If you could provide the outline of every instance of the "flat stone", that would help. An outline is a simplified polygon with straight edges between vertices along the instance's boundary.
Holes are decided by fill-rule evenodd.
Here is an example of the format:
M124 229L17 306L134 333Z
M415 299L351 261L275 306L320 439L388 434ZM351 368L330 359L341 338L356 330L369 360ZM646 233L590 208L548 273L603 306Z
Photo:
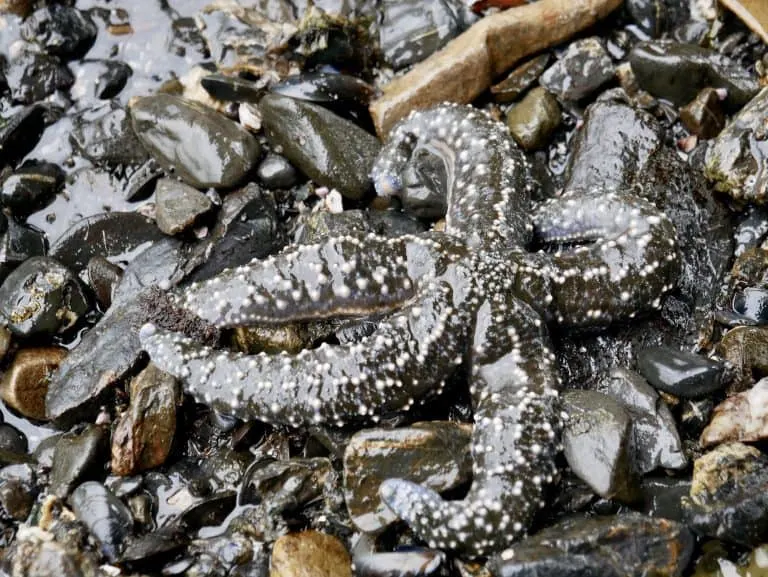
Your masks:
M469 480L472 466L469 446L471 441L471 427L451 422L427 422L396 429L368 429L355 434L350 440L344 453L344 491L346 504L352 521L364 532L375 532L395 521L396 517L382 502L379 495L379 488L382 482L389 478L404 478L429 487L437 491L444 491L456 487Z
M4 374L0 386L0 395L5 403L23 415L31 419L46 420L45 400L51 376L57 369L68 353L65 349L50 347L22 349L17 353L10 367Z
M270 577L352 577L351 559L344 545L335 537L315 531L305 531L300 533L292 533L281 537L274 543L271 560Z
M60 498L65 498L76 484L84 480L90 475L101 474L107 447L108 434L102 426L88 425L86 429L79 433L67 433L58 438L54 452L52 466L50 474L50 492Z
M158 227L164 234L174 235L183 231L194 224L199 217L209 211L212 206L211 200L198 190L181 182L163 177L157 182L155 195L156 205L156 219Z
M598 38L593 37L572 42L559 60L543 73L540 79L540 84L563 100L570 101L578 101L583 100L614 78L615 73L612 60Z
M725 366L721 363L709 359L699 355L667 347L653 347L639 351L637 359L638 370L655 388L679 397L688 398L698 398L703 397L723 388L725 384Z

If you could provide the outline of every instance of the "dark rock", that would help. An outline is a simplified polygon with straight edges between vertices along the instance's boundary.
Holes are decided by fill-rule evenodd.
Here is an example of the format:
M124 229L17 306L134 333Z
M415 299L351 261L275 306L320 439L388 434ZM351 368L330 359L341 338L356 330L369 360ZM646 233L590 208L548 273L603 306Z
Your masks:
M760 374L768 375L768 328L762 327L741 326L730 330L723 336L716 349L719 356L735 368L737 375L736 381L732 389L739 391L745 390L753 381L753 374Z
M504 80L493 86L490 89L495 101L499 103L506 103L515 101L526 91L535 84L548 65L550 60L550 55L546 53L532 58L514 69Z
M74 486L86 479L102 472L104 460L108 450L108 431L99 426L89 425L80 433L67 433L59 437L56 443L50 477L50 492L62 499L66 497Z
M140 98L132 102L130 109L134 131L146 148L169 173L173 173L189 184L197 188L230 188L240 183L256 164L261 150L256 139L242 127L218 113L199 104L169 94L158 94Z
M314 577L352 577L351 559L343 543L333 536L315 531L305 531L300 533L293 533L279 538L274 544L271 559L271 577L300 577L309 573Z
M25 108L8 118L0 119L0 168L7 165L13 165L24 157L35 147L46 127L45 108L39 105L33 105Z
M437 491L445 491L456 487L469 480L471 472L471 460L469 448L471 430L468 426L450 422L427 422L396 429L370 429L359 432L350 439L344 454L344 489L347 508L354 523L363 531L374 532L393 522L397 518L382 502L379 495L379 488L382 482L389 478L404 478L427 486Z
M151 316L163 314L157 289L147 288L162 284L175 285L183 274L180 270L183 266L183 251L180 243L173 239L166 239L152 245L133 260L127 268L113 298L113 303L99 323L88 331L62 364L50 383L46 403L46 415L60 426L66 426L84 419L93 418L114 384L122 380L134 367L140 358L142 348L138 335L139 328L146 322L153 319L163 326L159 318ZM151 299L154 307L151 311L143 298Z
M0 215L0 252L0 279L6 279L9 273L15 269L20 263L26 262L31 258L46 254L46 240L44 235L41 231L19 224L13 219Z
M252 102L256 103L262 97L266 91L266 82L262 79L255 81L235 76L218 73L213 73L205 76L200 80L201 86L212 96L218 100L236 102Z
M735 441L746 442L753 442L762 440L768 437L768 379L764 378L749 390L731 396L715 407L710 423L701 434L700 443L703 448L716 444Z
M45 399L52 373L57 370L67 353L65 349L50 347L42 348L28 348L20 350L16 355L11 365L4 374L0 383L0 395L5 403L21 414L31 419L46 420Z
M153 158L149 158L143 163L135 168L130 172L123 188L123 196L125 200L133 202L147 198L151 195L155 187L156 181L166 173L163 170Z
M561 121L561 113L560 108L555 97L542 87L537 87L530 91L522 101L508 111L506 121L510 132L517 143L527 151L547 147L550 137Z
M710 181L714 182L716 189L729 195L738 202L751 202L764 203L768 195L768 175L764 168L768 162L768 135L764 121L768 113L768 87L766 87L736 115L707 150L706 155L705 174Z
M212 277L226 268L231 268L246 264L255 258L263 258L273 253L283 246L285 242L278 218L276 202L273 196L254 183L250 183L244 188L227 194L210 234L201 242L193 248L184 269L188 276L185 282L194 282Z
M581 577L644 577L648 575L679 577L686 568L693 552L694 540L690 532L683 524L632 513L606 517L566 519L513 546L489 561L488 568L495 577L534 577L538 575L549 575Z
M112 436L112 473L118 475L131 475L163 464L170 451L176 430L176 407L180 400L180 393L175 379L170 375L161 371L151 364L132 380L130 387L130 404L128 410L119 418Z
M568 391L563 396L563 409L570 416L563 432L564 453L570 467L576 475L589 485L598 494L607 498L613 498L627 502L635 502L638 497L638 480L632 468L630 443L632 432L630 416L622 405L609 396L593 391Z
M541 75L540 80L541 85L561 99L568 101L579 101L586 98L614 78L614 69L612 61L598 38L594 37L571 42L563 56Z
M34 212L47 206L63 184L65 175L64 171L56 164L44 162L30 162L23 165L5 179L0 187L0 201L2 205L10 209L16 217L23 218Z
M693 100L703 88L723 88L727 90L726 103L731 110L740 108L756 95L759 89L757 79L728 58L714 51L694 45L664 40L637 43L628 57L640 87L658 97L664 98L679 106L684 105Z
M210 199L196 189L179 181L166 178L158 180L155 193L156 205L156 219L158 227L164 233L170 235L178 234L194 224L199 218L210 210L212 206Z
M133 520L129 509L102 484L94 481L88 481L76 487L69 498L69 503L77 519L84 524L101 545L100 550L107 560L113 562L118 559L120 550L126 538L132 531Z
M354 124L316 105L274 94L268 94L259 102L266 134L274 146L280 146L283 154L292 164L320 185L336 189L343 195L352 199L358 199L371 189L369 173L381 147L377 139Z
M643 31L655 38L683 23L690 15L689 7L686 3L673 0L627 0L626 6L633 19Z
M692 133L704 139L709 139L718 135L725 125L725 118L717 91L712 88L704 88L693 101L680 109L680 118L684 126Z
M123 269L119 266L114 264L102 256L95 256L88 261L87 270L88 281L95 294L97 300L104 310L108 309L111 304L113 294L121 279L123 274Z
M333 473L331 462L326 458L318 457L306 459L293 459L282 461L274 461L267 459L253 463L245 473L242 483L240 502L244 504L249 503L264 504L270 514L279 515L321 497L326 484ZM233 479L235 485L239 484L239 479Z
M467 15L461 2L453 0L432 0L415 3L408 0L386 0L382 6L381 23L379 27L379 41L386 61L396 70L421 61L443 46L468 26Z
M270 189L286 189L291 187L298 183L298 176L296 170L286 159L279 155L273 154L268 154L259 165L257 172L258 177L265 186Z
M739 443L732 443L719 446L695 461L690 497L683 499L684 518L687 525L700 535L719 539L747 547L753 547L764 542L768 534L768 458L755 448Z
M666 519L683 523L682 499L688 496L691 485L690 479L667 477L647 477L642 480L643 504L643 512L651 517Z
M706 396L723 388L727 383L727 376L724 364L711 360L699 355L666 347L655 347L639 351L637 360L638 370L656 389L684 398L698 398Z
M735 294L733 298L732 304L734 312L752 321L757 325L763 325L768 324L768 290L762 288L750 287L746 287L742 291Z
M685 433L689 438L693 438L697 437L709 422L715 405L714 401L708 397L703 399L693 400L688 399L684 401L680 415L680 424Z
M0 510L15 520L22 522L28 518L38 492L35 483L36 479L33 468L27 464L5 466L0 472Z
M72 93L96 99L107 100L114 98L123 90L133 73L132 68L127 64L118 60L96 60L86 59L77 63L77 76L72 89Z
M87 13L68 6L57 4L53 4L37 10L25 20L20 32L26 41L38 43L47 53L66 59L74 59L83 57L93 44L98 31L95 24Z
M16 335L26 337L37 334L53 334L63 332L72 327L88 309L88 303L78 280L71 271L52 258L46 257L32 257L24 262L7 277L0 288L0 314L5 318L8 328Z
M26 104L31 104L42 100L59 90L68 90L74 82L74 77L68 67L55 56L43 52L39 52L29 47L19 52L10 62L6 71L6 78L11 91L12 100L17 103Z
M130 261L133 255L138 253L140 247L165 238L152 220L136 212L108 212L91 216L81 220L67 230L53 245L50 250L50 256L77 272L87 267L90 260L95 257L109 257L123 261Z
M0 451L4 454L9 454L26 455L28 448L28 441L24 434L15 427L7 423L2 423L0 426ZM0 461L2 461L2 455L0 455Z
M142 144L133 132L128 112L115 101L96 104L73 117L73 127L70 137L71 142L83 156L95 164L117 169L127 165L139 165L147 161L148 155Z
M624 404L632 419L633 450L635 467L641 475L652 471L659 467L670 469L683 469L687 464L681 441L677 431L675 421L669 408L654 389L640 376L626 369L616 368L601 383L599 390Z

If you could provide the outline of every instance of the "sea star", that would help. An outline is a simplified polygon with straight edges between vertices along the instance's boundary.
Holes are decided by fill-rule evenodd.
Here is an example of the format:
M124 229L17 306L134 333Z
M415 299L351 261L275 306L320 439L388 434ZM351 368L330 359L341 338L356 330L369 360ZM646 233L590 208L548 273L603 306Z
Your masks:
M414 113L394 130L371 172L379 194L408 197L409 187L424 184L401 178L424 152L439 160L447 209L445 231L391 238L368 235L333 238L319 244L290 247L278 256L227 271L208 281L188 287L178 304L219 328L259 323L281 323L343 316L386 315L372 335L350 345L322 346L296 354L248 355L202 347L185 336L147 326L140 331L143 345L156 365L184 380L186 391L215 408L246 418L301 426L322 423L341 425L355 419L375 421L384 413L407 409L430 392L439 391L458 365L468 365L474 416L472 485L465 499L447 502L432 490L402 479L387 480L379 490L385 503L432 546L482 556L502 549L526 531L556 473L555 462L561 421L557 399L559 379L547 332L548 323L568 327L602 326L659 307L662 295L673 287L678 265L674 228L669 219L648 201L629 195L596 191L556 198L542 205L531 218L528 165L504 126L472 107L448 104ZM534 232L548 245L583 244L554 252L528 252Z

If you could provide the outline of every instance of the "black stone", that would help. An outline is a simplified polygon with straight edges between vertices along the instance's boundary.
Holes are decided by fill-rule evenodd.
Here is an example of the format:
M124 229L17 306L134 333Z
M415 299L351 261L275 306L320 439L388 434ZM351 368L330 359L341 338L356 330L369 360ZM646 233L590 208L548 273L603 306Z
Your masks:
M298 175L296 170L284 157L274 154L268 154L259 165L257 172L258 177L265 186L270 189L285 189L290 188L298 183Z
M58 165L52 163L35 161L26 163L5 179L0 186L0 201L2 205L10 209L16 217L23 218L47 206L63 185L65 173Z
M59 4L52 4L36 11L26 19L21 31L24 38L31 42L36 42L49 53L65 59L73 59L83 57L94 43L98 31L95 24L87 13L71 7Z
M723 388L726 384L725 373L725 366L721 363L706 358L699 355L666 347L653 347L639 352L637 360L638 370L655 388L682 398L698 398L703 397Z

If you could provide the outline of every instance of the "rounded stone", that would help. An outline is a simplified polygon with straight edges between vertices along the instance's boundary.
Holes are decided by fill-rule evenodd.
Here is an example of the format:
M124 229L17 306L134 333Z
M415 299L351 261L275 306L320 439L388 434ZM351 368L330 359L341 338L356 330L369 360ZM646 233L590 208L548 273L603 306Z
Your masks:
M271 561L270 577L351 577L352 573L350 556L343 544L337 538L315 531L306 531L299 533L292 533L279 538L274 544Z
M4 374L0 386L0 395L5 403L26 417L33 419L46 420L45 401L51 374L56 370L67 354L65 349L53 347L22 349L15 357L10 367Z

